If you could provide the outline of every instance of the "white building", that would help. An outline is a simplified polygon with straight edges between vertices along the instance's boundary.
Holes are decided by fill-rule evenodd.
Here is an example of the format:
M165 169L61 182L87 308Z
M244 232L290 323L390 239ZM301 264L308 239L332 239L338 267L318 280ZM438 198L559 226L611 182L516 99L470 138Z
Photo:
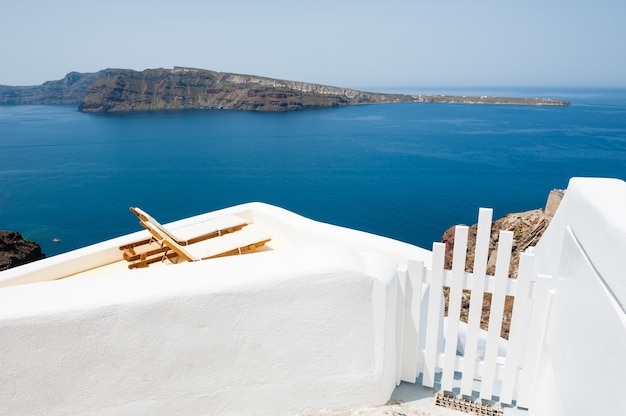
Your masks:
M421 384L478 402L504 404L504 414L518 410L499 397L510 396L513 406L523 404L530 415L626 415L623 374L626 368L626 183L619 180L573 178L553 220L535 250L529 283L496 278L440 270L440 245L431 251L386 238L316 222L276 207L255 202L167 224L173 230L234 214L272 238L254 254L172 264L168 260L130 271L119 247L150 236L143 231L0 272L0 415L294 415L318 411L385 404L401 380ZM439 286L458 280L465 286L502 294L525 293L528 314L519 313L519 345L505 341L469 325L443 319Z

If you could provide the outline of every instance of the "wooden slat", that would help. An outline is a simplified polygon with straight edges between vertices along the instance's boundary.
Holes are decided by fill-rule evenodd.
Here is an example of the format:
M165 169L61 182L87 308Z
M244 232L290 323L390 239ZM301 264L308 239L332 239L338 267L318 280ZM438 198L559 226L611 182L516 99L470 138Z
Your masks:
M143 245L148 244L152 241L153 241L152 238L148 238L141 240L137 241L127 244L120 246L119 249L123 251L124 250L132 248Z
M538 275L533 304L533 308L529 332L526 344L526 349L524 361L524 367L520 375L519 392L518 398L516 403L518 407L528 408L533 388L538 367L548 318L550 309L551 297L551 277L542 275Z
M529 301L529 293L530 281L532 273L534 256L529 253L521 253L520 260L518 269L517 288L515 295L511 324L507 349L507 355L504 367L504 373L500 395L500 402L504 404L511 404L518 377L523 339L527 322Z
M466 226L456 226L455 229L452 271L452 281L450 285L448 314L445 341L444 363L443 365L441 385L444 391L451 392L456 366L457 343L462 295L462 289L464 285L465 267L468 233L469 228Z
M470 308L468 320L468 330L464 354L464 360L461 388L461 394L472 396L472 388L475 370L476 370L476 355L480 325L486 269L488 258L489 243L491 231L492 209L481 208L479 212L478 226L476 246L473 270L473 281L471 293Z
M407 382L414 383L418 374L418 366L420 354L419 347L419 335L421 330L420 326L422 302L422 286L425 279L425 270L423 261L414 261L410 260L407 267L406 296L404 318L404 330L401 373L401 380Z
M155 241L151 241L150 244L145 245L131 248L128 248L123 251L123 259L129 262L131 262L153 256L159 253L162 253L168 250L168 248L159 244Z
M445 244L441 243L433 243L432 268L432 276L431 280L428 304L428 325L426 329L426 335L425 358L422 382L423 386L433 387L437 361L440 322L443 317L441 311L443 293L442 290L442 283L444 271L445 248Z
M481 383L480 398L491 400L494 387L497 368L497 356L501 330L507 283L508 279L512 245L513 239L513 232L509 231L500 231L499 236L495 276L495 284L491 299L489 323L488 328L487 343L485 351L485 365L484 372Z

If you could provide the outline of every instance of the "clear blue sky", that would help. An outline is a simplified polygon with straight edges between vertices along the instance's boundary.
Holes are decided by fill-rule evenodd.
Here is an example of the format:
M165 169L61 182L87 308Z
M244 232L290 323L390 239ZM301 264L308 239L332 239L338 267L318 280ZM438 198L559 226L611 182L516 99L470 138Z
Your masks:
M591 86L626 87L626 0L583 1L579 0L407 0L371 1L367 0L263 1L229 0L214 1L54 0L1 0L0 8L0 85L32 85L61 78L69 71L92 72L106 68L139 69L184 66L357 88L369 87L458 86Z

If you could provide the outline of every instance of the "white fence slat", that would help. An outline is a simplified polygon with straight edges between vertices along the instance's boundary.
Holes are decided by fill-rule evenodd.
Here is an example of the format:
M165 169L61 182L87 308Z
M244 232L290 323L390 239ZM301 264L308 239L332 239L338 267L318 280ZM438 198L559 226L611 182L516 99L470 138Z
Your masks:
M489 250L489 242L491 234L492 217L493 211L492 209L480 208L479 212L477 236L473 269L473 275L485 276L486 274L487 265Z
M433 243L432 266L432 271L428 304L428 321L429 325L426 329L426 339L425 354L422 384L428 387L433 387L438 355L438 350L440 321L443 317L441 313L441 303L443 295L442 290L442 283L444 271L445 249L445 244L441 243Z
M407 290L408 270L398 270L396 275L398 280L396 313L396 355L398 358L396 361L396 387L401 383L402 371L402 361L404 349L404 338L407 332L405 329L405 324L407 304L408 297Z
M506 291L506 295L515 296L517 289L517 279L509 279L507 285ZM463 290L471 290L473 285L474 278L473 277L473 273L466 273L464 280L464 285ZM493 276L487 275L486 277L484 289L485 292L492 292L493 290L495 279ZM444 274L445 278L443 284L445 286L449 285L452 280L452 270L446 270Z
M500 231L499 236L494 288L492 294L489 319L487 342L484 359L485 363L484 371L481 383L480 398L491 400L493 392L497 368L498 349L501 332L507 282L509 278L509 270L513 237L513 232L509 231Z
M419 341L422 300L422 287L425 277L425 269L422 261L414 261L410 260L407 266L408 277L406 281L406 296L404 318L404 331L402 355L401 380L406 382L415 383L418 373L417 369L420 355L419 348Z
M516 296L518 285L518 281L519 277L520 273L520 266L518 266L518 278L514 279L512 278L508 280L507 291L507 295L512 296ZM532 256L531 254L527 253L522 253L520 256L520 265L521 263L521 259L522 255L526 254Z
M520 375L519 392L516 405L520 407L528 408L531 397L530 397L538 367L549 313L551 298L551 277L542 275L538 275L535 289L531 322L528 337L526 342L527 346L524 361L524 367Z
M514 391L517 383L523 339L526 325L529 302L529 289L533 266L534 256L529 253L521 253L519 262L517 282L511 324L507 349L507 355L504 368L504 374L501 387L500 398L500 402L504 404L512 404Z
M461 388L461 393L465 395L472 395L472 388L474 376L476 369L476 355L478 343L478 339L485 281L486 267L488 259L488 253L492 219L492 209L481 208L479 212L478 227L473 271L473 281L470 302L470 308L468 320L468 330L464 352L463 369Z
M462 289L464 285L466 252L467 250L468 226L456 226L455 228L452 270L452 281L450 285L448 314L445 340L445 346L444 359L441 382L442 390L451 392L453 383L457 359L457 344L461 305Z

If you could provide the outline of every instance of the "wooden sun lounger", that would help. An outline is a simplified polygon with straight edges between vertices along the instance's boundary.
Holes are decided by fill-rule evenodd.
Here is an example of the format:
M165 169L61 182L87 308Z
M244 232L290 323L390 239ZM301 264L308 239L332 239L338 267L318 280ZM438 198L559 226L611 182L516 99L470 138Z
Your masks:
M130 207L131 212L138 216L140 220L140 224L145 227L145 222L150 222L152 227L148 229L154 237L138 241L119 247L123 252L123 257L126 261L133 262L138 260L142 260L146 261L151 258L167 251L169 249L156 241L155 238L161 235L167 236L181 245L187 245L236 231L247 225L247 221L237 215L228 215L186 226L173 228L164 226L144 211L136 207ZM158 230L158 236L152 230ZM157 261L161 257L156 257Z
M164 253L168 250L165 246L159 243L153 238L142 240L118 247L123 251L123 259L129 262L147 258L156 255Z
M190 262L203 260L218 257L254 252L272 239L264 232L256 228L249 226L237 231L189 245L185 246L178 243L166 235L161 235L159 230L152 224L148 221L144 221L144 226L150 230L153 235L157 236L158 241L170 250L160 257L168 255L168 258L175 260L171 255L174 254ZM151 258L145 261L140 260L128 266L131 268L138 267L143 267L153 262L158 261Z
M228 215L177 228L167 228L161 224L155 219L144 211L137 207L130 207L131 212L138 216L142 225L146 222L151 223L154 229L159 230L159 234L167 236L181 245L188 245L200 241L227 233L233 232L242 228L247 225L247 221L240 217L235 215Z
M129 261L128 268L131 269L144 267L148 267L150 264L164 261L165 259L169 259L171 261L175 261L177 254L169 249L167 246L158 244L158 243L153 241L151 244L154 243L157 249L144 252L137 254L137 256L134 256L132 260L126 260Z

